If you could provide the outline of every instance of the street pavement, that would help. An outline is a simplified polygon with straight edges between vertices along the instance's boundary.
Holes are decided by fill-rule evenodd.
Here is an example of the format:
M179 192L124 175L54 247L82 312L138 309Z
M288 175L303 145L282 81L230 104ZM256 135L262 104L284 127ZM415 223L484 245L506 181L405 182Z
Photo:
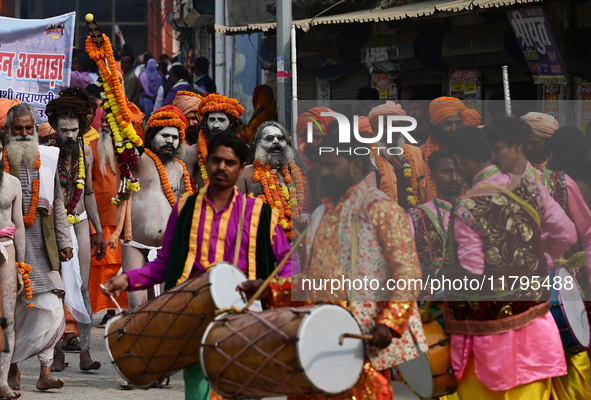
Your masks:
M83 399L88 400L131 399L154 400L159 399L184 400L184 385L182 373L178 373L170 377L171 389L155 389L143 390L139 389L127 390L121 389L119 385L123 380L112 366L104 345L104 329L98 328L98 324L102 318L102 314L94 314L91 342L91 354L94 360L99 361L104 365L98 371L84 372L79 369L79 353L71 352L66 352L66 361L70 364L64 371L52 373L55 377L63 379L66 383L65 387L61 389L42 392L34 389L39 375L39 363L36 356L18 365L21 371L21 399L27 400L31 399L54 400L78 400ZM394 382L394 400L414 400L419 399L401 382ZM277 397L272 400L284 400L286 397Z

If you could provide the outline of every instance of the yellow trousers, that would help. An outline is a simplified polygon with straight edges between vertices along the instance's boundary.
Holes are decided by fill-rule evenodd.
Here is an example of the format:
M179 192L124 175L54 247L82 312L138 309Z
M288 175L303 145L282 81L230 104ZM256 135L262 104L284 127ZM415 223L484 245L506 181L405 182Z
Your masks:
M591 364L587 351L578 353L574 356L566 358L568 371L567 375L552 378L552 396L553 400L568 400L591 399Z
M505 391L496 391L492 390L482 383L478 378L475 371L474 360L473 354L471 354L462 379L458 384L458 388L457 395L460 400L522 400L526 399L545 400L549 400L552 393L552 378L543 379L526 384L520 385Z

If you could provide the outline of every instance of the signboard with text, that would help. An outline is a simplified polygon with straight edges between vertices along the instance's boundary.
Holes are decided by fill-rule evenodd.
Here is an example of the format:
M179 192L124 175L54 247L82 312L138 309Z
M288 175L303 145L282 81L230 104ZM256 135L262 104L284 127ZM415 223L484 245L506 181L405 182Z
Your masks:
M38 122L47 120L44 112L46 104L57 96L62 89L69 86L71 70L71 56L72 52L75 22L75 12L46 19L26 20L0 17L0 36L2 40L0 47L0 98L18 99L22 102L30 104L34 108Z
M542 7L530 7L507 10L506 13L513 31L527 62L528 66L536 84L566 84L567 82L564 68L558 48L548 18Z

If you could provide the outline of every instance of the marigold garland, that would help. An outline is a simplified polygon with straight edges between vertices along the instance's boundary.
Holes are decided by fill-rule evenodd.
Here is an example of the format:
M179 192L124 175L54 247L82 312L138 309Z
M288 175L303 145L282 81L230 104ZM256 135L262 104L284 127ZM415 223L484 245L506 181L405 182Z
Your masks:
M277 208L279 212L279 223L290 241L292 238L292 218L302 213L305 189L305 180L298 166L294 162L290 163L290 167L282 166L281 171L284 177L285 183L280 183L275 170L272 169L270 165L262 166L258 160L255 160L253 164L253 181L261 184L263 190L263 194L259 196L262 200L273 208ZM286 187L292 183L292 178L291 173L293 173L295 180L295 186Z
M136 132L132 122L132 115L130 111L117 74L116 65L110 40L107 35L101 34L104 41L100 50L89 34L86 43L86 50L89 55L97 64L100 74L99 84L103 104L115 143L120 170L121 182L117 196L112 199L112 204L118 204L123 200L128 198L130 191L139 191L139 183L137 179L133 178L132 173L137 164L135 148L143 146L143 141Z
M184 123L179 117L176 113L165 111L154 113L147 122L146 129L153 127L176 127L179 132L179 143L183 143L185 139L185 134L186 128Z
M406 200L409 206L413 207L418 204L418 175L415 162L410 152L405 146L403 153L406 162L403 165L403 171L406 182L406 189L407 195ZM379 173L382 177L386 175L385 165L386 161L380 156L377 148L373 146L372 151ZM381 190L392 199L396 198L397 194L391 193L389 185L384 185L384 187L379 189Z
M203 98L203 96L202 96L197 93L196 93L189 91L181 90L176 93L176 96L180 96L185 95L195 97L200 99L201 101Z
M145 153L153 160L158 171L161 183L168 201L172 207L176 204L176 199L172 191L170 183L167 176L165 167L159 157L149 149L145 149ZM189 174L185 164L181 161L175 158L176 161L180 163L183 169L183 179L185 187L185 191L192 193L192 190L190 182Z
M79 150L78 171L77 178L75 181L75 190L71 201L66 207L67 216L69 224L72 225L79 223L81 220L79 216L75 211L77 205L83 194L85 186L85 180L86 176L85 172L84 155L84 151L81 147ZM64 177L60 177L60 182L62 186L66 185L67 181Z
M17 272L21 274L23 278L25 295L27 299L31 300L33 292L32 292L30 275L32 271L32 267L24 262L15 262L16 266ZM32 308L35 306L32 304L27 304L27 308Z
M208 141L204 132L200 131L198 139L198 164L199 168L204 184L205 185L209 184L209 180L206 168L206 161L208 153L207 148Z
M198 112L202 117L206 114L214 112L223 112L233 116L237 119L241 118L240 117L245 111L244 107L242 107L236 99L231 98L218 94L210 94L202 99L198 107Z
M439 149L439 144L434 143L430 134L425 144L425 149L423 155L425 161L426 173L426 177L431 177L431 172L428 163L428 159L433 153ZM434 181L429 178L428 180L433 198L436 198L437 192L436 186Z
M25 226L29 227L33 225L35 221L37 208L39 197L40 183L39 179L34 179L32 182L32 197L29 209L29 211L26 216L23 214L23 219ZM6 149L5 148L3 152L4 162L4 173L10 173L10 165ZM38 151L37 157L33 168L38 171L41 165L40 154Z
M407 199L408 204L413 207L418 205L418 175L416 165L414 159L412 155L406 146L405 147L403 153L406 162L403 166L404 171L404 175L406 179L407 186L406 190L408 194Z

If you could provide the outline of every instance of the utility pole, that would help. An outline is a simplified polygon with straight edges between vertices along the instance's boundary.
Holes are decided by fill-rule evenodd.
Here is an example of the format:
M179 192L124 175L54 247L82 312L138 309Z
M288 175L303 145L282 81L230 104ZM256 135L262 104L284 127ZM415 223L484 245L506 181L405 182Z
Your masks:
M291 66L291 36L292 14L292 0L277 0L277 12L276 16L277 24L277 94L278 116L280 122L289 130L291 130L291 74L290 70Z
M221 33L215 32L215 50L214 54L215 70L215 82L218 92L223 95L227 95L226 88L226 64L225 59L226 37L225 33ZM215 24L226 26L225 15L225 0L215 0Z

